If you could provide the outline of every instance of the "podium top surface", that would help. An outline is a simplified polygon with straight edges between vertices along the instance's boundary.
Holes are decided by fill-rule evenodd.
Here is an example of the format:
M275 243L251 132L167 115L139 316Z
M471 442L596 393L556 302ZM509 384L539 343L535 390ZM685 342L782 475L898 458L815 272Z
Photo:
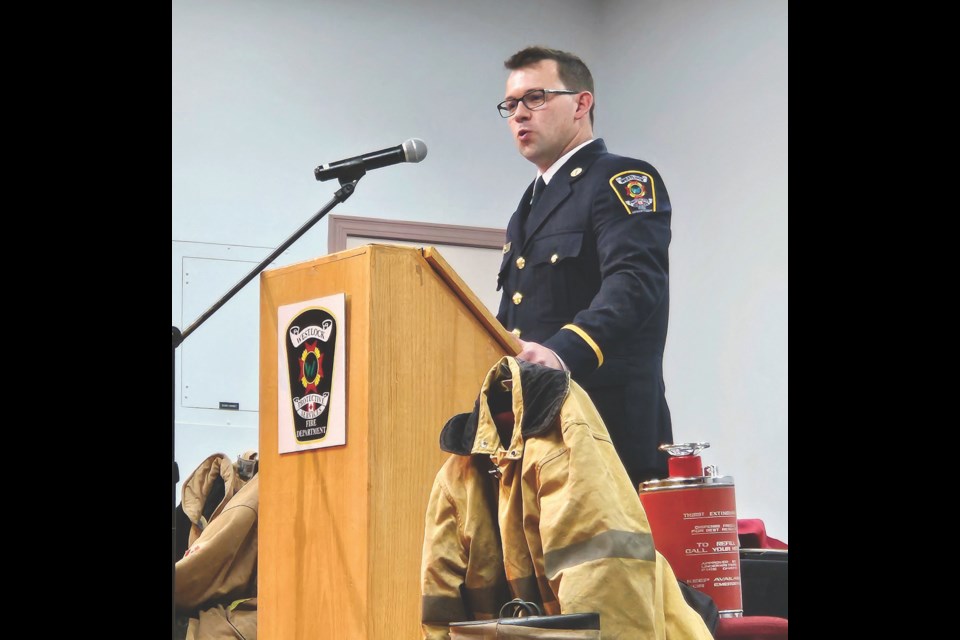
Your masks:
M314 267L367 254L375 254L379 252L395 252L409 254L413 260L426 263L443 281L471 313L487 330L508 353L516 355L521 350L516 336L506 330L487 308L448 262L443 257L435 246L415 247L387 244L371 243L312 259L265 271L261 274L263 278L273 277L301 269Z

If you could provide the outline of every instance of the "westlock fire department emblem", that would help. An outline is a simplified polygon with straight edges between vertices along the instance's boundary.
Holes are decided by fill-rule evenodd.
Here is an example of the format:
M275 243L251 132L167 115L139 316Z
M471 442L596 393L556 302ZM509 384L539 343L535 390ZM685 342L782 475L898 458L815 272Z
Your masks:
M306 443L321 440L327 435L330 401L337 327L335 319L326 309L306 309L292 320L286 331L286 358L290 388L291 410L293 415L295 435L297 443Z
M610 179L610 184L627 211L629 215L642 212L650 212L656 210L656 204L654 184L652 176L645 172L635 171L625 171L617 174Z

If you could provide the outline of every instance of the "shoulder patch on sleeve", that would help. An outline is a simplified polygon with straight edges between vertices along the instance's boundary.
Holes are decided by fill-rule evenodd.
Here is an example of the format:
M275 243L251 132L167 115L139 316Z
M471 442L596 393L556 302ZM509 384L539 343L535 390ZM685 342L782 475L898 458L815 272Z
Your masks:
M656 211L656 203L655 186L653 178L649 173L637 170L628 170L615 175L608 181L629 215L637 213Z

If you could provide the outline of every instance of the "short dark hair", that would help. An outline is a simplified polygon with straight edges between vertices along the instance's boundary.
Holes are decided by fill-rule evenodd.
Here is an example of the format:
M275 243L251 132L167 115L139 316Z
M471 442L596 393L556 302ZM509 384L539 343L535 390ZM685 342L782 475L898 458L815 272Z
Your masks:
M515 70L529 66L544 60L553 60L557 62L559 78L566 88L575 91L585 91L594 92L594 84L591 72L584 62L576 55L568 52L541 46L531 46L521 50L514 54L503 63L507 70ZM590 111L590 121L593 126L594 119L595 99Z

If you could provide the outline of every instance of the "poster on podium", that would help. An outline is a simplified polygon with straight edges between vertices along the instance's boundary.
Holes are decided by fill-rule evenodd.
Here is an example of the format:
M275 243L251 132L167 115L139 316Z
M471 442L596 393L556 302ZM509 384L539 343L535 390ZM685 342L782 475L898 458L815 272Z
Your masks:
M345 388L346 382L345 361L345 293L329 296L278 307L278 442L280 454L336 446L345 445Z

